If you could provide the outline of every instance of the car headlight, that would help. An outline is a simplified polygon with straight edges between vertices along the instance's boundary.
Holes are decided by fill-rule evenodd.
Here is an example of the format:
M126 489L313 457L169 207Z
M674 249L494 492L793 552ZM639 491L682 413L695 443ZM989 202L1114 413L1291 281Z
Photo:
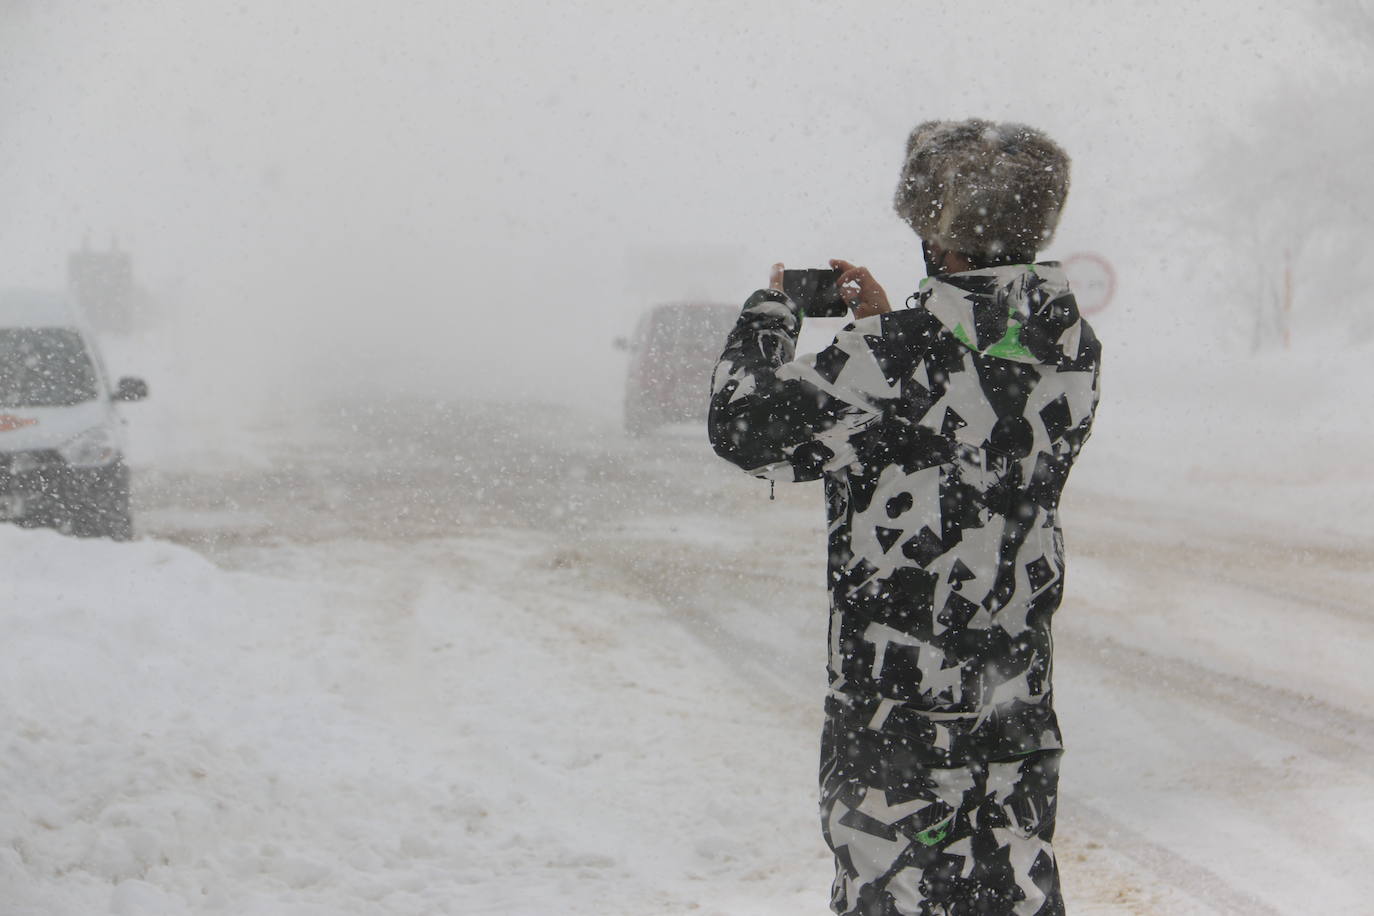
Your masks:
M84 431L71 439L58 448L58 452L67 464L77 467L93 467L107 465L116 459L119 453L114 440L108 429L104 427L94 427Z

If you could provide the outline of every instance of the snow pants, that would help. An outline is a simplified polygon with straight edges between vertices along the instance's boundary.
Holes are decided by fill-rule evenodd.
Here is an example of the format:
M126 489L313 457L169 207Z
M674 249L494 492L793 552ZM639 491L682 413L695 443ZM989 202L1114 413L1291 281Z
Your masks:
M1051 842L1054 829L1060 749L1038 750L1007 760L977 760L958 766L930 766L930 754L910 738L874 731L829 716L823 733L820 781L822 828L837 863L831 907L840 916L1059 916L1065 911Z

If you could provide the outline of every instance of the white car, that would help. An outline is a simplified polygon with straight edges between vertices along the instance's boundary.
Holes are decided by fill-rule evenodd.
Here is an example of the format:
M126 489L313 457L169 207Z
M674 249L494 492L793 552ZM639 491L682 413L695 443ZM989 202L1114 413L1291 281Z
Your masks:
M28 527L49 526L79 536L103 536L125 541L133 536L129 501L129 470L124 462L124 423L115 409L115 401L138 401L148 394L143 380L126 376L111 388L96 342L74 306L61 295L26 291L0 291L0 518Z

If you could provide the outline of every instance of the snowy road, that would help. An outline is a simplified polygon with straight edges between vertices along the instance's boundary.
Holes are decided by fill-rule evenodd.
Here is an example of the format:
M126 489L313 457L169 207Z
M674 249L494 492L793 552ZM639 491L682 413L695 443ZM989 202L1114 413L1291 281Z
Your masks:
M1187 506L1119 499L1089 461L1071 489L1068 514L1072 583L1059 624L1059 691L1072 752L1066 764L1062 840L1071 901L1109 911L1279 913L1302 910L1310 881L1323 888L1333 912L1365 905L1358 876L1374 850L1366 763L1374 752L1374 720L1352 686L1369 686L1367 649L1374 646L1374 610L1348 598L1373 592L1374 551L1316 545L1295 552L1283 531L1270 543L1242 516L1200 522ZM164 531L251 567L265 543L315 541L346 535L399 543L463 532L519 550L539 549L550 567L572 572L592 603L602 593L648 602L666 610L666 622L732 667L752 694L746 702L800 722L792 750L810 764L814 710L823 680L822 524L816 486L787 487L770 503L765 486L714 460L694 430L679 430L635 443L606 428L589 437L581 419L554 413L521 423L498 411L471 419L455 405L434 418L423 440L406 442L418 409L376 408L372 435L407 447L357 455L347 468L299 466L238 481L228 504L258 522L197 532ZM792 556L783 568L761 567L760 557ZM795 803L775 787L759 786L777 804ZM459 431L474 426L495 431L491 437L467 437ZM326 441L351 429L352 421L322 431ZM310 453L345 454L334 440ZM1321 853L1314 856L1312 830L1321 822ZM766 754L748 743L737 754ZM809 795L794 799L807 812Z
M419 913L776 914L823 911L830 869L813 816L825 625L821 501L815 485L769 488L716 461L694 430L626 441L611 424L553 409L394 403L324 412L307 430L267 430L261 459L227 471L146 467L137 480L143 542L125 547L10 532L39 567L56 550L113 577L121 611L111 619L76 585L61 616L17 615L8 663L19 723L7 760L15 854L0 858L14 913ZM1199 516L1187 501L1121 499L1107 459L1081 467L1067 507L1070 588L1058 621L1057 689L1068 742L1058 843L1072 913L1269 914L1366 912L1366 864L1374 854L1374 722L1366 657L1374 642L1374 610L1351 597L1370 593L1371 551L1315 536L1307 549L1236 514ZM21 601L45 587L41 567L13 587ZM75 678L54 661L58 650L89 662Z

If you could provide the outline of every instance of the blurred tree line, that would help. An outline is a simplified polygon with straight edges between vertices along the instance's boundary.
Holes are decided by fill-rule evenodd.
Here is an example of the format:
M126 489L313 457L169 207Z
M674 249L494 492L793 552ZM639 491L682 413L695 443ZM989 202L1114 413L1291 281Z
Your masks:
M1248 315L1242 316L1256 350L1285 345L1291 336L1320 337L1326 343L1374 341L1374 288L1364 278L1374 271L1374 171L1370 167L1374 138L1374 121L1367 115L1374 96L1374 0L1319 0L1313 6L1327 43L1312 53L1326 57L1304 72L1277 74L1276 87L1247 128L1220 135L1200 177L1198 221L1214 236L1220 260L1205 267L1233 275L1227 264L1243 269Z

